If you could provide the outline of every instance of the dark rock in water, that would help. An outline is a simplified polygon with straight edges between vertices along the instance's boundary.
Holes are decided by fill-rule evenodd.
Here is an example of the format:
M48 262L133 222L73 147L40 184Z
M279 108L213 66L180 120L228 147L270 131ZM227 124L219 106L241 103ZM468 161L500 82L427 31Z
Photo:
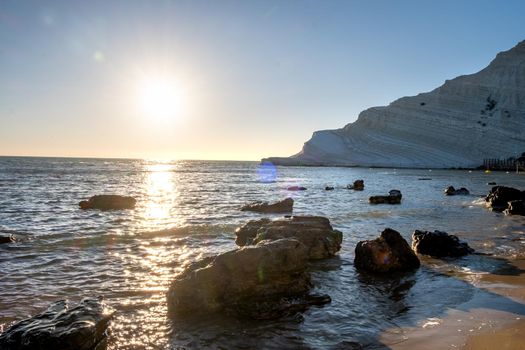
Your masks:
M445 232L435 230L434 232L415 230L412 237L413 238L412 247L417 253L427 255L434 257L459 257L475 252L466 242L461 242L457 236L449 234Z
M452 195L469 195L470 193L467 188L462 187L456 190L453 186L450 186L445 189L444 193L449 196Z
M0 335L0 348L4 350L84 350L101 349L106 341L107 328L114 311L99 299L85 299L77 306L70 309L66 301L59 301L53 304L44 312L15 324Z
M514 200L516 201L512 201L508 202L508 208L503 212L507 215L520 215L525 216L525 200Z
M492 185L493 186L498 184L495 182L488 182L487 185Z
M167 295L168 307L170 314L175 315L209 314L215 312L224 312L235 315L261 319L270 318L276 318L298 310L313 303L307 293L311 288L310 276L307 271L308 252L305 245L295 239L281 239L274 241L263 241L254 246L249 246L223 253L212 259L208 259L204 264L197 264L184 271L171 285ZM328 300L319 300L314 298L315 303L324 303Z
M373 196L369 197L369 203L372 204L399 204L401 203L402 195L400 191L398 190L390 190L388 196Z
M343 341L329 348L331 350L361 350L365 349L360 343L352 341Z
M135 198L127 196L113 195L96 195L89 198L89 200L79 202L80 209L90 209L109 210L132 209L135 207L136 202Z
M350 189L360 191L364 190L364 180L360 180L362 179L358 180L355 180L353 184L351 185L347 185L347 189Z
M292 198L286 198L284 200L269 204L268 202L262 202L260 201L251 203L246 205L241 208L241 211L250 211L264 213L288 213L293 211L293 207L294 201Z
M397 231L387 228L381 233L380 237L374 240L362 241L358 243L355 249L355 257L354 264L357 269L377 273L385 273L397 271L407 271L420 267L420 262L417 256L403 237Z
M428 180L426 181L431 180L433 179L431 178L418 178L418 180L423 181Z
M326 186L325 189L327 191L335 190L334 189L334 187L330 186Z
M308 255L310 259L319 259L332 257L340 250L342 242L342 232L333 229L328 219L323 217L311 216L293 216L291 217L272 221L267 219L255 220L250 221L236 230L236 242L239 246L254 244L266 240L276 240L284 238L292 238L298 240L307 247Z
M12 234L8 236L0 236L0 244L9 243L15 242L16 241Z
M298 186L291 186L286 189L289 191L300 191L307 190L307 188L306 187Z
M518 200L525 200L525 191L521 191L517 189L509 187L503 186L496 186L491 189L490 193L486 196L485 200L488 207L490 207L493 211L502 212L508 208L508 202Z

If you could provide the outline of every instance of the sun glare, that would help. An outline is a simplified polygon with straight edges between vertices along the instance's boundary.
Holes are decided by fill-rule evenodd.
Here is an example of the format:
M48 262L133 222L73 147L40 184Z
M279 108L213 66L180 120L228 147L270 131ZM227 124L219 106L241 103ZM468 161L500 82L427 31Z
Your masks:
M138 98L141 111L146 117L155 119L166 120L170 120L179 117L182 111L182 94L179 87L174 82L167 79L147 79L139 84L139 94Z

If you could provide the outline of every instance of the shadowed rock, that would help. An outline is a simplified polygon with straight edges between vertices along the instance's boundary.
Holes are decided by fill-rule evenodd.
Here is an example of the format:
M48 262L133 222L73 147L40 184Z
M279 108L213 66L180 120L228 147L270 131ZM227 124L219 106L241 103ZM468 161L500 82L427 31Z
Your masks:
M435 232L415 230L412 236L413 240L412 247L417 253L437 257L459 257L475 252L466 242L461 242L457 236L449 234L445 232L435 230Z
M489 207L494 211L501 212L508 208L508 202L518 200L525 200L525 191L521 191L517 189L509 187L503 186L496 186L491 189L490 193L486 196L485 200L488 207Z
M507 215L520 215L525 216L525 200L516 200L514 201L509 201L508 204L508 208L503 212Z
M75 307L70 309L66 301L59 301L52 304L47 310L42 313L17 323L0 335L0 348L4 350L85 350L102 349L107 335L107 328L114 311L99 299L84 299Z
M362 241L358 243L355 249L355 257L354 264L357 269L377 273L385 273L397 271L407 271L420 267L420 262L417 256L405 240L397 231L387 228L381 234L378 238L374 240Z
M263 202L259 201L248 204L242 207L240 211L250 211L264 213L288 213L293 211L293 207L294 201L292 198L286 198L284 200L269 204L268 202Z
M369 203L372 204L399 204L401 203L402 195L400 191L398 190L390 190L388 196L373 196L369 197Z
M116 195L96 195L89 198L89 200L79 202L80 209L88 209L111 210L132 209L135 207L136 201L133 197Z
M326 186L325 189L327 191L335 190L334 189L334 187L330 186Z
M308 256L307 248L299 241L292 239L281 239L274 241L263 241L254 246L249 246L227 252L205 260L202 264L198 263L191 266L180 275L171 285L167 295L168 307L171 315L188 315L199 313L225 312L231 314L259 319L276 318L295 311L312 304L329 302L329 298L310 299L308 292L311 288L310 275L306 272Z
M462 187L458 189L456 189L452 186L450 186L446 188L444 192L446 196L455 195L469 195L470 193L467 188Z
M15 242L16 241L12 234L8 236L0 236L0 244L9 243Z
M347 185L347 189L350 189L360 191L364 190L364 180L355 180L352 185Z
M303 191L308 189L306 187L298 186L291 186L286 189L289 191Z
M342 232L333 229L328 219L323 217L311 216L293 216L288 218L273 220L263 219L250 221L236 230L236 244L241 246L253 244L266 240L275 240L283 238L292 238L298 240L306 246L308 251L308 255L310 259L319 259L332 257L340 250L342 241Z

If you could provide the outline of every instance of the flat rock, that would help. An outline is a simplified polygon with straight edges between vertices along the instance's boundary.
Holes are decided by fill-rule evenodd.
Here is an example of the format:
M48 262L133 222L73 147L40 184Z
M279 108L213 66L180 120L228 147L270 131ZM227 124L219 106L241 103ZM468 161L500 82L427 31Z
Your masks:
M240 211L250 211L262 213L289 213L293 211L293 207L294 201L292 198L286 198L284 200L269 204L268 202L263 202L259 201L248 204L242 207Z
M445 232L436 230L432 232L426 231L415 230L412 236L413 240L412 247L417 253L427 255L434 257L458 257L473 253L474 251L467 243L461 242L457 236L449 234Z
M402 195L400 191L398 190L390 190L388 196L373 196L369 197L369 203L372 204L399 204L401 203Z
M302 186L291 186L286 189L289 191L302 191L307 190L307 188Z
M420 262L417 256L403 237L396 231L387 227L376 240L360 241L355 248L355 256L354 263L356 268L360 270L376 273L387 273L397 271L405 271L412 270L420 266Z
M10 243L15 242L15 237L14 239L13 235L8 235L10 236L0 236L0 244Z
M136 204L136 199L132 197L127 196L115 195L96 195L91 197L87 200L79 202L80 209L89 209L110 210L133 209Z
M0 348L4 350L93 350L103 345L106 340L108 326L114 311L99 299L82 299L79 305L69 309L67 301L59 301L54 303L44 312L15 324L0 335Z
M266 240L277 240L283 238L292 238L297 240L304 244L307 248L309 258L313 260L332 257L340 250L342 242L342 233L331 226L329 219L324 217L312 216L290 216L292 217L274 220L263 219L250 221L236 230L236 244L241 246L253 244Z
M456 189L452 186L448 186L444 191L445 195L449 196L454 195L468 195L470 194L469 190L464 187L462 187L458 189Z
M494 186L489 193L485 198L486 203L493 211L502 212L509 207L508 202L518 200L525 200L525 191L521 191L515 188L503 186Z
M254 246L248 246L220 254L213 258L206 259L201 263L193 264L171 283L167 296L168 306L170 314L179 316L219 312L259 319L276 318L314 303L309 297L308 293L311 288L310 276L307 270L308 251L305 245L295 239L282 239L273 241L263 241ZM317 303L325 303L321 300L315 299Z

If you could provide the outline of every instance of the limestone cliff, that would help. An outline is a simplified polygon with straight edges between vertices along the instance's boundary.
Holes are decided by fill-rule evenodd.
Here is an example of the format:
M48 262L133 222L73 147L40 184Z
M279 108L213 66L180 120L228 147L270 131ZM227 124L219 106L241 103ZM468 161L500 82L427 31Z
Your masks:
M316 131L310 140L305 143L301 152L288 158L273 157L265 159L281 165L330 165L432 168L475 167L481 165L484 158L505 158L515 156L525 151L525 40L512 49L499 53L489 66L474 74L464 75L448 81L433 91L399 99L384 107L374 107L361 112L357 120L340 129Z

